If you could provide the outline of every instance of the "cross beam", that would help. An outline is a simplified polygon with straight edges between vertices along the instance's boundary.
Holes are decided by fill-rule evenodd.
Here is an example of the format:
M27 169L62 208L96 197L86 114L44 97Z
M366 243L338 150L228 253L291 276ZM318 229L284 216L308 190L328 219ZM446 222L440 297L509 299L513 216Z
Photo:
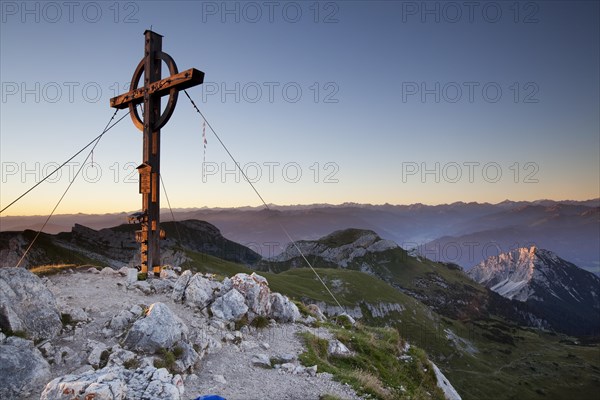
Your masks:
M140 242L141 260L141 273L147 275L150 267L156 276L160 275L161 264L159 240L165 236L160 233L160 130L169 120L174 110L177 100L178 92L203 83L204 73L193 68L179 73L173 59L167 54L162 51L162 36L147 29L144 33L145 38L144 57L138 65L133 75L129 92L110 99L110 106L119 109L129 108L131 117L135 126L143 132L143 162L138 168L140 181L139 191L142 195L142 212L135 214L134 220L140 221L141 230L136 232L136 240ZM162 80L161 71L163 61L168 65L170 76ZM161 97L169 95L168 104L161 115ZM144 103L143 119L139 116L136 105ZM143 87L137 88L143 72L144 78Z

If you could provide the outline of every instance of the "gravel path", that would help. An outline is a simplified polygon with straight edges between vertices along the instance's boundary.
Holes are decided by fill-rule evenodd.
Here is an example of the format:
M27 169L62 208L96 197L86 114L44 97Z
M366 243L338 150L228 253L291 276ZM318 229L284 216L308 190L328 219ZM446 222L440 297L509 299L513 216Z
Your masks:
M185 399L193 399L206 394L217 394L229 400L280 399L316 399L325 394L331 394L343 399L360 399L350 387L333 380L330 374L321 373L311 376L308 372L297 374L274 368L267 369L252 365L252 358L258 354L263 354L270 358L285 355L292 358L291 364L298 365L297 356L304 351L302 342L296 333L307 330L324 337L329 337L329 332L323 329L315 330L300 324L278 324L264 329L244 329L239 343L221 341L222 347L213 349L201 359L199 368L190 375L185 375ZM59 304L75 308L83 308L92 320L71 331L62 334L51 343L54 348L68 351L63 361L52 366L53 377L82 372L91 368L86 362L89 350L85 347L89 339L105 343L109 346L117 344L119 338L111 337L106 338L102 333L105 323L121 311L129 309L134 305L148 305L159 301L164 303L184 321L191 332L198 332L209 324L208 319L198 311L172 301L168 293L147 295L138 290L126 289L126 277L109 271L100 274L85 272L68 273L52 276L46 280L46 284L55 295ZM235 332L212 329L211 334L219 339ZM30 399L38 399L41 392L31 395Z
M197 372L199 379L186 389L193 400L195 393L216 394L231 400L242 399L288 399L292 400L303 399L319 399L321 395L330 394L343 399L358 399L354 391L349 387L332 380L330 374L319 373L315 376L298 375L279 369L266 369L252 366L252 357L256 354L264 354L271 358L287 354L296 356L304 351L303 346L296 333L306 330L304 326L292 324L282 324L245 335L244 340L239 346L234 345L225 346L219 351L213 354L209 354L204 360L201 370ZM322 330L316 333L324 337L330 337L329 332ZM299 365L296 359L291 363Z

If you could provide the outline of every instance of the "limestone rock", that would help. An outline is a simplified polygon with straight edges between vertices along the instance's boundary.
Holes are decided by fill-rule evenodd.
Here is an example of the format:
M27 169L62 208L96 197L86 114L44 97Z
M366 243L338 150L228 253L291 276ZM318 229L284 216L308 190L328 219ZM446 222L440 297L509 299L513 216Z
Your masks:
M165 348L170 348L181 341L187 341L188 329L181 319L174 314L165 304L158 302L151 305L145 317L138 320L134 323L125 338L124 343L125 347L134 350L139 350L154 353L159 350Z
M307 306L307 307L309 311L317 320L322 322L326 320L325 316L317 304L311 304Z
M134 321L138 316L129 310L123 310L114 316L113 316L108 325L109 328L114 331L122 331Z
M192 369L195 365L199 358L199 355L194 349L188 342L182 342L177 345L183 350L181 356L175 363L175 371L182 373Z
M15 331L24 331L30 339L45 339L52 338L61 330L62 326L56 300L54 296L38 277L25 268L0 268L0 328Z
M343 343L338 340L331 340L328 345L328 353L329 355L338 356L347 356L351 355L351 352Z
M263 277L255 273L250 275L243 273L239 273L231 278L231 285L234 288L244 296L245 302L249 310L248 318L251 322L257 315L265 316L270 313L271 305L269 297L270 295L270 291L267 280Z
M214 299L215 295L221 288L221 283L208 279L200 274L195 274L190 280L185 290L184 302L202 309L208 306Z
M40 400L51 400L79 398L83 399L108 400L120 400L129 399L133 400L150 399L163 399L176 400L181 399L184 392L183 379L178 375L173 376L165 369L159 369L149 366L131 371L121 367L114 366L95 371L90 371L77 375L67 375L55 379L48 383L41 395Z
M212 305L210 309L214 316L220 319L230 321L235 321L239 319L248 312L248 307L245 303L244 297L240 292L235 289L232 289L221 297L217 298Z
M272 367L271 364L270 360L268 356L264 354L257 354L253 356L251 361L252 365L260 367L269 369Z
M184 299L185 288L186 289L192 276L192 272L189 270L185 270L181 275L176 282L172 294L172 299L176 302L182 302Z
M296 305L287 298L279 293L271 293L270 296L269 301L271 305L271 309L270 316L274 319L279 322L294 322L301 318L300 313Z
M97 369L100 365L102 360L102 354L109 348L103 343L91 340L88 339L87 343L87 347L90 351L87 360L88 363Z
M0 399L20 399L26 396L30 391L38 389L41 386L50 378L50 368L48 363L44 358L39 350L34 347L33 342L15 337L8 337L0 347Z

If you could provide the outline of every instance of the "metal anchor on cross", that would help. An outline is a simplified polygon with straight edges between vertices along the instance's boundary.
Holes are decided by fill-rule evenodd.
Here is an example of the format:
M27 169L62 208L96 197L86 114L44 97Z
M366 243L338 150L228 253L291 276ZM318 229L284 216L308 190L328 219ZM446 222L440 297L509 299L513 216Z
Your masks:
M148 29L144 33L145 38L144 57L137 66L132 78L129 92L110 99L110 106L119 109L128 108L134 125L143 132L143 162L138 168L140 182L139 191L142 195L142 212L136 213L135 219L141 223L141 230L136 232L136 240L140 243L141 259L141 273L147 275L150 267L156 276L159 276L161 267L159 240L164 237L160 228L160 130L171 118L176 105L179 91L204 83L204 72L192 68L179 73L173 58L162 50L162 36ZM168 94L169 98L165 110L161 115L161 98ZM162 61L167 64L170 76L162 79ZM143 120L139 115L136 106L143 103ZM142 87L137 87L143 73L144 82Z

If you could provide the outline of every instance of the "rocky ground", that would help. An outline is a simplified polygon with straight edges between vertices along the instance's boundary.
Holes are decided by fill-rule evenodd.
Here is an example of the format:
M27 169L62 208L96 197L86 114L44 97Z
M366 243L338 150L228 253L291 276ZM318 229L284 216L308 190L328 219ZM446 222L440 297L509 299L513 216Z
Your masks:
M359 398L351 388L333 380L331 375L300 365L297 357L303 350L303 344L297 333L309 330L330 340L328 331L310 327L312 317L301 317L296 307L283 296L269 292L267 283L258 277L242 274L222 282L187 273L180 277L172 271L165 272L163 278L138 283L135 270L124 269L118 272L108 268L102 271L68 272L40 279L33 276L15 277L0 276L0 308L13 304L33 304L41 295L51 310L53 297L61 323L57 328L55 318L42 324L26 320L33 307L5 311L13 331L22 333L34 342L0 334L0 391L0 398L38 399L43 398L82 398L93 393L96 398L171 398L194 399L205 394L217 394L229 399L317 399L326 393L345 399ZM19 383L19 376L11 374L10 365L25 362L17 359L19 354L31 354L28 382ZM261 318L266 327L236 326L232 321L243 316L250 321ZM20 292L18 280L26 280L29 289ZM40 283L45 287L30 288ZM52 381L45 386L38 383Z

